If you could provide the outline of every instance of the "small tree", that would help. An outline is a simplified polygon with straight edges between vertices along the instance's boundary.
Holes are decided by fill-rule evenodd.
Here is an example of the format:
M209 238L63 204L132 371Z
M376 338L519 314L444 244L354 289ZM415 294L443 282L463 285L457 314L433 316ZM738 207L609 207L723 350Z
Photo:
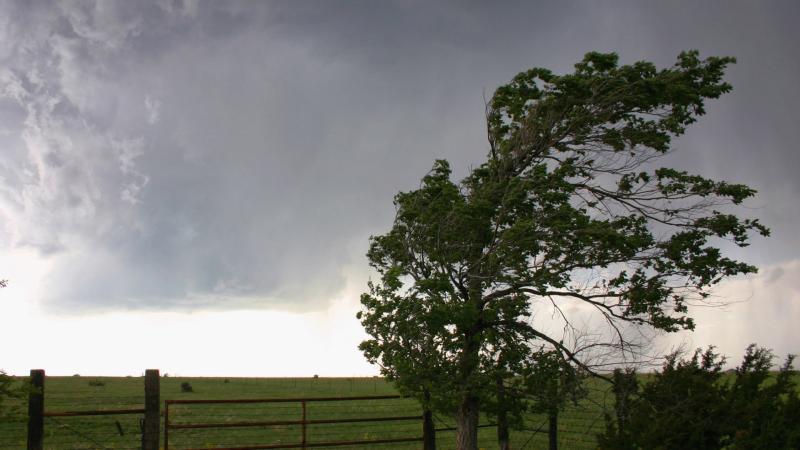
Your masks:
M570 403L575 404L587 394L583 384L584 374L563 357L561 352L550 350L541 349L532 356L530 363L521 374L520 378L523 384L521 393L531 400L530 409L534 412L547 414L548 424L549 449L554 450L558 449L557 438L558 416L560 411Z
M621 326L631 324L667 331L693 328L686 302L706 298L708 288L728 276L756 271L756 267L724 257L714 241L720 237L747 246L750 231L769 234L756 220L742 219L723 209L754 195L753 189L653 164L670 149L671 140L704 113L705 99L716 98L732 88L721 79L732 58L700 59L696 51L682 53L673 67L660 70L647 61L619 67L616 54L588 53L571 74L557 76L544 68L522 72L495 92L487 108L489 158L459 183L452 181L449 163L439 159L417 189L395 196L396 216L390 232L372 237L367 259L380 277L361 298L360 319L370 337L359 346L369 361L380 365L383 374L405 391L422 398L428 390L433 406L456 417L458 450L476 450L479 409L496 394L496 379L529 357L532 345L544 343L584 370L587 355L571 352L549 328L531 324L531 311L563 311L567 305L593 310L609 327L607 338L594 347L626 348Z
M603 435L598 436L599 446L603 449L634 450L635 448L627 436L628 424L631 418L631 406L634 399L634 396L638 394L639 385L635 369L629 368L624 369L619 368L615 368L612 377L612 392L614 395L614 413L613 418L607 411L605 414L606 430Z

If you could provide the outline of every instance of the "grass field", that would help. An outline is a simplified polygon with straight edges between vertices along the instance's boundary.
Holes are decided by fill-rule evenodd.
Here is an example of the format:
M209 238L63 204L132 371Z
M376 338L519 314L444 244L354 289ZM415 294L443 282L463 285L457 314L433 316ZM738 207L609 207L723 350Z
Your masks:
M168 378L161 378L161 399L232 399L363 396L397 394L393 387L380 378L230 378ZM48 377L45 386L45 411L91 410L141 408L143 403L143 379L139 377ZM139 415L45 418L45 448L49 450L96 449L138 449L140 444ZM170 430L170 449L203 448L272 444L282 442L300 442L300 425L272 426L273 427ZM300 403L278 403L274 404L171 405L170 423L223 423L260 420L298 420L302 417ZM602 405L609 404L603 385L595 385L590 390L590 396L578 406L570 408L561 415L559 422L560 447L566 449L590 449L595 447L595 434L603 430ZM308 426L308 442L335 440L353 440L421 436L421 419L398 422L373 422ZM339 419L343 418L421 415L420 406L414 401L407 399L308 403L307 419ZM512 431L512 447L517 450L547 448L547 424L543 416L528 416L524 430ZM0 422L0 449L25 449L26 427L23 419ZM487 449L496 448L496 428L488 427L480 430L480 447ZM445 450L455 448L455 432L437 432L437 448ZM417 443L372 445L381 449L419 449L422 445ZM437 428L453 427L450 418L436 416ZM194 392L182 392L181 385L184 381L190 383ZM366 449L354 446L337 448Z

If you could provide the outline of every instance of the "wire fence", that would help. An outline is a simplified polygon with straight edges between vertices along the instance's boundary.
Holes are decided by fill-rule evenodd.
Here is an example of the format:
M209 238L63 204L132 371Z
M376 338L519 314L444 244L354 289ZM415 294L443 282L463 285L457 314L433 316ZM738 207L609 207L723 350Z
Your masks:
M558 415L556 437L559 449L580 450L593 450L597 448L597 436L605 430L605 413L613 408L613 398L610 394L608 384L587 383L587 396L575 404L569 403ZM549 417L545 414L525 413L521 427L515 427L510 430L511 449L519 450L536 450L549 448ZM456 450L455 424L453 418L435 413L434 418L437 430L437 450ZM498 447L497 428L489 417L481 417L478 436L479 448L489 449Z
M134 381L123 378L103 377L73 377L65 379L48 377L46 387L43 440L45 449L94 450L141 450L142 411L122 414L61 416L60 413L67 411L88 411L105 412L142 410L144 402L141 377Z
M141 428L140 424L141 414L125 415L79 416L52 416L48 414L77 409L86 410L90 409L107 410L117 408L141 408L142 400L141 395L137 398L104 394L80 397L68 392L61 392L57 389L52 389L47 400L43 431L44 448L56 450L104 449L141 449ZM17 413L0 419L0 450L25 450L27 446L27 438L28 418L26 413L17 408Z
M134 409L141 408L144 401L142 378L94 377L47 377L44 429L44 450L141 449L141 414L60 417L46 414L60 411ZM173 450L275 445L302 442L303 425L295 422L304 418L301 403L284 402L231 404L217 403L191 405L178 403L170 405L169 419L174 428L169 430L169 448ZM305 420L309 421L305 430L307 443L421 438L422 434L422 413L419 403L411 399L388 398L368 401L337 401L306 403ZM181 392L180 385L188 379L161 377L161 396L163 400L192 400L202 397L220 399L272 396L376 396L396 394L392 386L377 378L215 379L190 379L196 392ZM575 405L570 405L558 415L557 439L560 449L596 449L596 436L605 430L604 413L613 406L613 398L604 384L590 385L588 396ZM516 450L548 449L548 417L542 414L526 414L521 428L511 430L511 445ZM25 450L27 441L26 401L19 400L16 408L20 414L0 418L0 449ZM438 450L455 450L455 423L451 417L439 414L434 416ZM497 448L497 430L488 417L482 417L479 433L479 447ZM421 449L421 440L414 441L366 445L342 445L335 448ZM405 417L409 419L391 421L354 419L379 419L383 417ZM284 422L252 426L239 426L249 422ZM198 428L189 426L203 423L223 426ZM162 447L164 443L164 421L162 417ZM333 419L337 423L323 423Z

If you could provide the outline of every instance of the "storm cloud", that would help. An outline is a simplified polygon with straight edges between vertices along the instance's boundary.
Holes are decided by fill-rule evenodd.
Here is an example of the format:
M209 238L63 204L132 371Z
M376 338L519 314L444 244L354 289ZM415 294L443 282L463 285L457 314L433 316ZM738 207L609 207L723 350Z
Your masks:
M34 248L51 262L41 303L51 311L72 312L129 309L278 308L304 311L322 308L344 285L345 267L364 267L368 236L387 230L394 213L391 197L399 190L414 188L436 158L449 158L459 176L481 161L487 149L483 119L483 98L519 71L538 65L564 73L587 51L616 51L624 64L643 59L669 66L681 50L696 48L704 55L732 55L740 61L729 70L733 93L709 105L708 115L678 141L670 163L715 177L751 184L761 192L748 211L773 228L773 236L736 255L756 264L775 264L796 259L800 248L794 227L800 221L796 106L800 101L800 68L794 56L800 7L794 2L569 2L433 2L203 2L181 1L129 2L21 2L0 5L0 244L4 249Z

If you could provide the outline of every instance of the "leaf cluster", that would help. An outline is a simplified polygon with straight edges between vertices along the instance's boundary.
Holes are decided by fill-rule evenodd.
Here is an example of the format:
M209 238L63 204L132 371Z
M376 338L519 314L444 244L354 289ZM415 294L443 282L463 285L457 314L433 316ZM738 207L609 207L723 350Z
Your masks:
M575 404L582 398L586 396L587 392L583 382L587 375L564 359L560 352L546 349L540 349L530 356L530 362L520 372L519 380L522 384L520 391L531 402L528 406L528 410L535 413L545 413L554 415L570 403Z

